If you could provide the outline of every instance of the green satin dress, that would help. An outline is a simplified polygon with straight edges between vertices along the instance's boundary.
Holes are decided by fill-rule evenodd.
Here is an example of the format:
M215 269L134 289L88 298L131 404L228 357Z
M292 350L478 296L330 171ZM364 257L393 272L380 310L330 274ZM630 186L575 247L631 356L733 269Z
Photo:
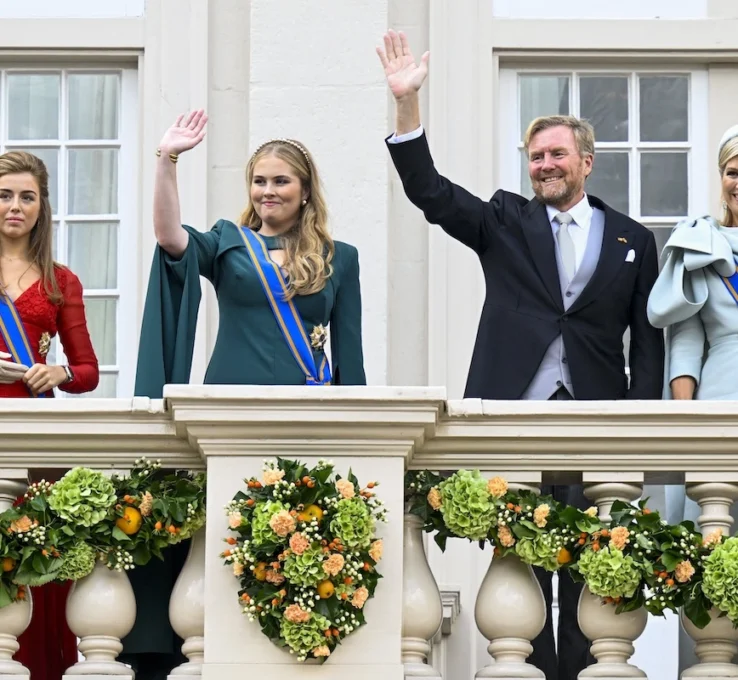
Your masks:
M201 297L200 275L206 277L214 286L218 300L219 326L215 345L204 380L206 384L283 385L304 385L305 378L290 350L275 319L237 226L228 220L219 220L210 231L204 233L185 225L189 235L189 246L178 261L157 247L153 261L140 336L135 395L161 399L164 384L189 383L198 310ZM330 363L334 385L366 385L363 362L358 251L351 245L335 240L335 252L332 262L333 272L323 289L317 293L293 298L308 337L317 325L327 326L330 333ZM166 562L154 561L129 573L137 598L138 613L135 627L124 640L124 660L135 665L138 655L162 655L171 659L171 665L180 662L179 643L168 621L168 604L172 586L185 555L183 550L169 549ZM269 251L281 248L279 237L264 237ZM313 350L317 365L323 357L322 350Z

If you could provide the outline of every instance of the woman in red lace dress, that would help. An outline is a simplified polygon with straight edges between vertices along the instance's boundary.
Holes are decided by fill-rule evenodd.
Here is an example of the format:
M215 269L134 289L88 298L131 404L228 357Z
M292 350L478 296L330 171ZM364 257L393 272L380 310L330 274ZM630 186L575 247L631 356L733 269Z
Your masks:
M52 210L49 202L48 175L45 165L34 155L18 150L0 155L0 306L0 321L4 315L5 323L0 325L0 398L22 398L53 397L54 387L72 393L83 393L95 389L99 379L98 363L91 343L86 321L80 281L70 270L54 262L52 255ZM34 613L30 627L20 638L20 649L15 658L31 670L31 677L46 680L59 680L66 668L77 661L76 641L66 625L65 605L68 586L55 584L33 589ZM46 360L51 340L58 333L68 362L66 366L47 365ZM23 334L28 366L15 360L20 356L13 341L13 319L17 341L19 329Z

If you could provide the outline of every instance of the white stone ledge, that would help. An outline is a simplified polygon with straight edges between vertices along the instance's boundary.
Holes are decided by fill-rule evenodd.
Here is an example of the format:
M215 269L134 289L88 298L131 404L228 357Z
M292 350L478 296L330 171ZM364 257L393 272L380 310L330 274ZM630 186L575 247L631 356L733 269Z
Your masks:
M164 400L135 399L0 400L0 452L3 467L130 466L131 459L143 455L161 459L166 467L204 467L206 456L265 456L353 458L403 457L410 468L451 469L470 467L512 475L553 474L574 478L583 473L609 475L645 474L646 481L683 483L684 479L738 479L738 402L663 401L567 402L487 401L475 399L446 401L444 388L422 387L188 386L166 386Z

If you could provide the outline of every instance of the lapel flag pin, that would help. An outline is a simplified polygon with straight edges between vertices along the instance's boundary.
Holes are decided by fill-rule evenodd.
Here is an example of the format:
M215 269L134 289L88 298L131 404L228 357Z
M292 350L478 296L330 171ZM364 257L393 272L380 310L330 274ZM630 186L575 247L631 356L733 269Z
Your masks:
M623 237L618 237L617 241L623 243L627 244L627 239Z

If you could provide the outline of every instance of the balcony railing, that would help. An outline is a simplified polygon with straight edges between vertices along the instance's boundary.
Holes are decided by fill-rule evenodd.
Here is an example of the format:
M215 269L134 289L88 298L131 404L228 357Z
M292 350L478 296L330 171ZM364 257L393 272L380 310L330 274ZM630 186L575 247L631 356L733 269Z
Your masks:
M172 608L179 628L187 627L186 653L191 664L180 672L207 679L229 680L256 674L276 680L316 675L317 668L300 664L268 641L243 615L235 601L236 583L219 558L226 529L223 507L241 487L243 478L259 474L263 458L334 459L338 472L352 468L360 478L378 479L390 516L384 531L383 579L367 608L368 624L345 642L318 672L325 678L428 677L438 672L426 662L444 615L438 588L427 564L418 522L408 516L403 523L403 476L406 469L479 469L486 475L503 475L513 484L536 487L542 483L581 483L604 518L616 499L631 501L640 496L644 483L682 484L702 508L701 529L731 531L730 505L738 496L738 402L520 402L446 401L443 388L362 388L169 386L162 402L140 398L112 400L0 400L0 488L6 508L31 470L80 466L124 470L139 456L159 458L167 468L208 469L208 530L204 543L190 555L189 586L175 589ZM542 678L526 661L543 606L540 592L527 567L517 566L504 575L493 564L477 595L476 620L493 656L477 677ZM614 616L612 609L584 604L579 616L597 662L579 677L644 677L630 661L634 641L646 626L645 612ZM682 677L718 678L738 676L738 666L732 665L738 635L722 618L699 632L692 627L700 663ZM113 662L115 646L104 646L102 636L115 638L92 612L79 648L87 657L74 672L120 677L121 668ZM19 623L5 611L0 618L0 673L22 674L9 660ZM498 615L516 601L518 625ZM493 583L503 577L515 586L507 595Z

